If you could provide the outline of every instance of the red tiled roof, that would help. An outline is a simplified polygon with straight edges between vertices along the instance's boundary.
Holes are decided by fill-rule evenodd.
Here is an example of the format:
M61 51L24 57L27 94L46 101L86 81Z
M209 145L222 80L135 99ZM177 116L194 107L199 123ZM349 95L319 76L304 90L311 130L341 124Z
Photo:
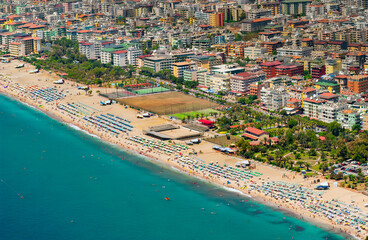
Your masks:
M273 19L269 18L259 18L261 19L256 19L252 21L255 22L259 22L266 21L270 21Z
M252 135L245 133L241 135L241 136L252 139L253 140L258 140L258 138Z
M304 92L313 92L317 90L313 88L312 88L307 88L302 91Z
M348 78L348 76L344 75L338 75L334 77L337 78L342 78L340 79Z
M299 67L295 65L280 65L275 67L278 69L289 69Z
M327 99L326 98L328 99L338 97L338 95L330 93L331 92L327 92L319 95L322 99L323 98Z
M26 38L22 38L22 40L33 40L33 37L24 37Z
M126 53L129 51L125 50L121 50L113 52L115 54L119 54Z
M248 132L255 135L259 136L266 133L265 131L252 127L248 127L246 130L246 132Z
M33 25L35 26L31 26L28 28L32 29L43 28L47 26L45 25Z
M92 31L89 30L79 30L81 31L77 31L77 33L88 33Z
M279 139L276 137L270 137L272 138L268 138L275 142L279 142Z
M305 102L318 103L322 103L327 101L325 100L315 100L307 98L305 98L304 100Z
M110 42L103 42L101 45L113 44L115 42L112 41L108 41Z
M295 98L291 98L286 102L299 102L302 100Z
M137 57L140 58L142 59L147 57L151 57L153 55L149 54L147 55L141 55Z
M265 62L259 65L264 66L275 66L283 64L282 63L278 61L274 61L270 62Z
M249 126L252 124L250 123L244 123L246 124L238 125L234 125L230 126L231 129L240 127L245 126Z
M22 16L16 15L11 15L6 18L10 19L19 18Z
M235 76L240 77L248 77L253 75L255 75L247 72L240 72L242 73L235 74Z

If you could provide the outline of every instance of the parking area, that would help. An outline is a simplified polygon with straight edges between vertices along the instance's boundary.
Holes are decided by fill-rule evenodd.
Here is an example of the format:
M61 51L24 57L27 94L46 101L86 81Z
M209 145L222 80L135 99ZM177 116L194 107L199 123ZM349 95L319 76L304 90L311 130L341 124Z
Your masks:
M368 167L366 163L361 163L357 161L345 161L344 163L338 164L333 165L334 169L334 173L337 174L341 172L344 176L353 175L357 176L360 171L361 171L364 176L368 176Z

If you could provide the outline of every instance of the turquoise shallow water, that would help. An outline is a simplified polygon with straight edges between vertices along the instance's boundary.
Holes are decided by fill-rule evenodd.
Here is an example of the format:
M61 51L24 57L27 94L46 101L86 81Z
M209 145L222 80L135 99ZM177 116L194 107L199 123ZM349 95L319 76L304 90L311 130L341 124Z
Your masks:
M124 152L62 124L35 110L0 94L0 239L9 240L52 240L80 239L84 240L105 239L161 239L256 239L344 239L342 237L301 221L265 206L238 196L234 194L151 163L137 156ZM164 197L169 197L171 201L165 201Z

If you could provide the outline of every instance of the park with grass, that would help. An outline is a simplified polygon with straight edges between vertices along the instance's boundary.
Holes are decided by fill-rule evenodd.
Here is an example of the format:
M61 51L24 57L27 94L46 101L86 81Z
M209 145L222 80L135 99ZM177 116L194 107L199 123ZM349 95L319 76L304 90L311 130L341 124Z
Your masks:
M189 119L187 120L194 119L198 119L207 117L212 116L216 118L216 117L220 112L220 111L213 109L206 109L202 110L194 111L180 113L174 114L169 115L180 120L182 120Z
M366 172L366 167L360 166L354 171L341 171L341 164L350 164L350 162L359 162L359 164L368 164L368 135L366 131L360 131L359 127L352 130L344 129L338 122L326 123L300 116L272 115L264 114L248 106L234 106L223 111L217 119L215 130L219 133L225 132L227 136L222 136L217 139L208 139L208 141L224 146L227 146L235 142L237 149L236 154L241 157L265 163L297 172L301 172L307 176L321 175L329 179L333 179L340 182L340 186L356 189L366 189L368 186L368 178L363 173L363 168ZM270 139L253 144L253 142L240 136L248 126L255 127L264 131L268 132ZM271 140L271 138L278 141Z

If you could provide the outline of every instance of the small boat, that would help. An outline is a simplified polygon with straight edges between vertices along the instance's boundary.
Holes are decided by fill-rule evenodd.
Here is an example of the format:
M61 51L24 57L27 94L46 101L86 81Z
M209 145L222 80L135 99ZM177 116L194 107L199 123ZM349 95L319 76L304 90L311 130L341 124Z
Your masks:
M169 200L171 199L167 197L163 198L168 201Z

